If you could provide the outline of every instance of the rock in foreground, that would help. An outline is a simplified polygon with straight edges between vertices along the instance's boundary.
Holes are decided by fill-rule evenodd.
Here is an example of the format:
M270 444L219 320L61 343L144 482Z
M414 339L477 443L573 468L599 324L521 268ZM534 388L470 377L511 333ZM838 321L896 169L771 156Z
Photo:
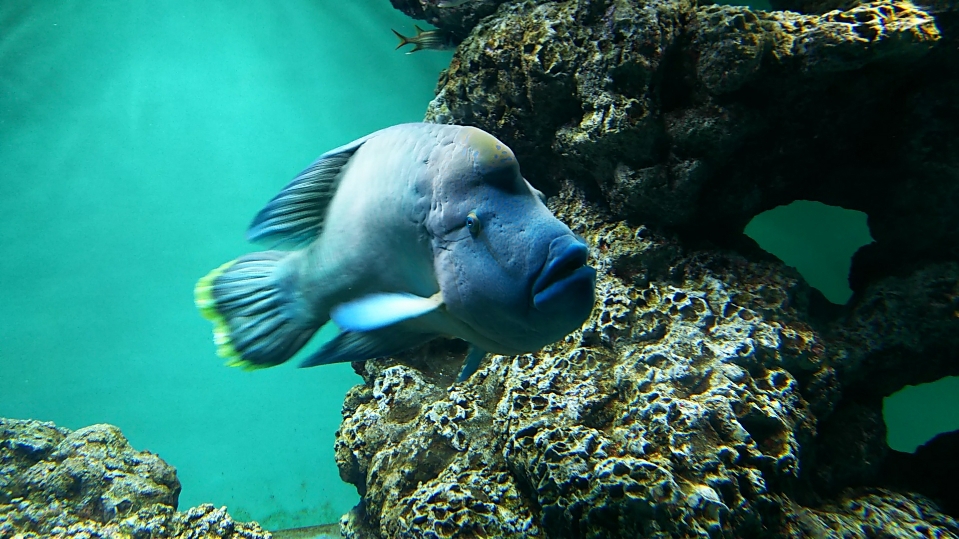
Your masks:
M884 438L867 422L860 431L847 422L841 436L816 435L842 404L842 378L854 376L832 365L843 344L829 341L808 322L811 290L796 273L777 261L754 261L733 252L689 249L640 227L608 221L568 191L554 203L554 210L594 246L592 257L599 272L597 308L583 329L538 353L514 357L494 356L466 383L452 385L464 350L433 345L394 361L373 361L357 367L367 382L348 393L336 448L342 478L357 485L365 503L344 520L345 535L357 539L416 537L670 538L675 537L959 537L959 525L920 494L868 486L883 455Z
M44 422L0 418L0 538L74 538L125 537L139 539L182 538L267 539L272 536L256 524L235 522L225 510L203 505L181 513L176 511L180 485L174 469L153 453L134 450L116 426L102 424L71 431Z

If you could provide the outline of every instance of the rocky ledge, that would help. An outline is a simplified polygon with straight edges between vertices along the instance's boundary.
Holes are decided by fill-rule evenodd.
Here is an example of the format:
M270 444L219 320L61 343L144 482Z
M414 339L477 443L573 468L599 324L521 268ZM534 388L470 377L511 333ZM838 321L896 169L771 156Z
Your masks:
M343 521L347 537L877 537L959 537L959 524L922 494L883 484L880 472L887 454L880 404L845 397L845 380L857 381L852 356L865 353L855 340L833 339L834 330L862 320L854 315L829 326L809 313L817 297L796 273L777 261L712 249L693 250L642 227L610 221L567 190L553 201L555 211L593 244L593 261L600 271L597 308L583 329L539 353L516 357L495 356L465 384L452 384L464 352L454 344L430 346L402 358L356 365L367 382L348 393L336 447L342 477L360 488L364 503ZM882 301L884 287L862 303Z
M269 539L271 535L256 524L236 522L222 509L205 504L182 513L176 511L180 485L174 469L153 453L134 450L116 426L95 425L72 431L45 422L0 419L0 538L36 539L53 537L75 539L112 538L146 539L177 538Z
M455 343L435 344L402 357L354 365L366 382L348 393L335 447L341 476L359 489L363 502L342 521L345 535L359 539L398 537L630 537L958 537L952 438L933 442L914 457L893 452L886 446L881 399L904 386L959 374L959 27L952 3L926 9L907 2L852 3L820 15L668 1L473 2L440 11L431 0L394 1L394 5L465 37L438 86L427 120L484 127L513 147L528 179L551 195L552 209L592 244L591 262L599 271L597 307L583 329L537 354L490 358L468 382L453 384L465 350ZM866 212L875 242L856 253L850 278L855 295L846 306L831 305L793 270L765 253L741 233L751 218L761 212L802 198Z

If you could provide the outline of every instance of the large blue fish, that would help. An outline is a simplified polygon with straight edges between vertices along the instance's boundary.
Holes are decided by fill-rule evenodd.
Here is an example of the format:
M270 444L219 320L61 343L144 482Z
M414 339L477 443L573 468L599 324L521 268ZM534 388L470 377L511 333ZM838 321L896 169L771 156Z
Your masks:
M274 197L256 216L246 235L252 241L266 241L287 249L253 252L219 267L198 282L195 293L197 307L213 324L218 353L232 365L255 369L287 362L331 317L341 332L305 361L302 366L369 359L397 353L440 336L459 337L472 345L459 380L474 373L485 353L514 354L533 352L578 328L590 314L594 302L595 270L587 265L587 244L548 210L542 195L523 178L512 150L491 135L474 127L418 123L389 127L325 153Z

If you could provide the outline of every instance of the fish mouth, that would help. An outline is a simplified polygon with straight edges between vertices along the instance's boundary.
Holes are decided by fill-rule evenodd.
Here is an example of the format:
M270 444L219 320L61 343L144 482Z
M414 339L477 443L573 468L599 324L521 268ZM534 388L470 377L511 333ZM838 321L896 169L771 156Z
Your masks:
M595 282L596 270L586 264L588 256L588 249L585 243L573 236L562 236L552 241L549 248L549 256L545 265L532 287L533 306L539 310L547 310L551 308L563 307L562 303L570 302L575 303L578 296L586 294L591 298Z

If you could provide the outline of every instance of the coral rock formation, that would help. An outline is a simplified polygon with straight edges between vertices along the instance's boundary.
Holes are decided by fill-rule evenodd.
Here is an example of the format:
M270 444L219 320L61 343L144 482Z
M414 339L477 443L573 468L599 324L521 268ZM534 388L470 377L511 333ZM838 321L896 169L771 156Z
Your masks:
M453 32L472 27L440 81L426 119L487 128L514 149L529 180L554 195L553 210L592 244L591 262L599 271L597 308L582 329L536 354L490 358L468 382L453 384L465 349L435 344L396 358L354 365L367 382L348 393L335 449L342 477L358 487L364 501L341 522L345 535L358 539L397 537L959 537L959 524L938 507L952 508L944 482L906 481L883 472L896 457L886 448L880 398L908 384L929 381L959 371L959 275L954 262L959 256L959 48L952 8L926 11L908 2L849 3L846 10L810 15L676 1L506 2L484 19L474 16L497 2L468 3L461 20L433 18ZM764 254L741 233L755 214L799 198L865 211L876 242L856 254L851 279L855 294L848 306L831 306L791 268ZM431 2L393 2L415 16L431 16Z
M959 157L949 141L957 139L959 60L955 35L944 35L933 16L905 2L863 4L848 11L816 16L782 12L766 13L733 6L699 6L679 0L671 2L572 2L507 4L479 24L455 55L426 116L429 120L476 125L492 132L514 148L531 182L547 188L571 177L585 190L599 190L616 216L720 239L736 238L754 215L797 199L810 199L868 213L873 236L887 247L883 259L959 257L959 216L953 209L959 182L953 181Z
M257 525L234 522L224 510L206 504L179 514L176 510L180 487L174 469L151 452L134 450L116 427L109 425L93 425L72 432L49 423L0 418L0 537L35 538L55 537L72 538L122 537L140 539L181 538L267 539L271 536Z
M810 290L797 275L775 262L752 262L739 255L714 251L689 252L643 228L602 221L578 199L564 196L557 212L594 246L593 259L600 272L597 309L582 330L537 354L514 357L496 356L465 384L451 386L463 350L430 347L394 361L369 362L358 371L369 381L348 394L336 448L343 478L357 485L365 496L362 512L343 521L347 537L751 537L791 537L803 529L842 530L851 537L868 537L871 530L927 529L948 538L959 526L920 496L886 491L849 491L811 509L794 501L815 499L813 471L803 469L804 450L815 447L817 413L827 415L840 401L835 369L827 364L829 350L820 333L804 323ZM876 522L860 521L861 510Z

